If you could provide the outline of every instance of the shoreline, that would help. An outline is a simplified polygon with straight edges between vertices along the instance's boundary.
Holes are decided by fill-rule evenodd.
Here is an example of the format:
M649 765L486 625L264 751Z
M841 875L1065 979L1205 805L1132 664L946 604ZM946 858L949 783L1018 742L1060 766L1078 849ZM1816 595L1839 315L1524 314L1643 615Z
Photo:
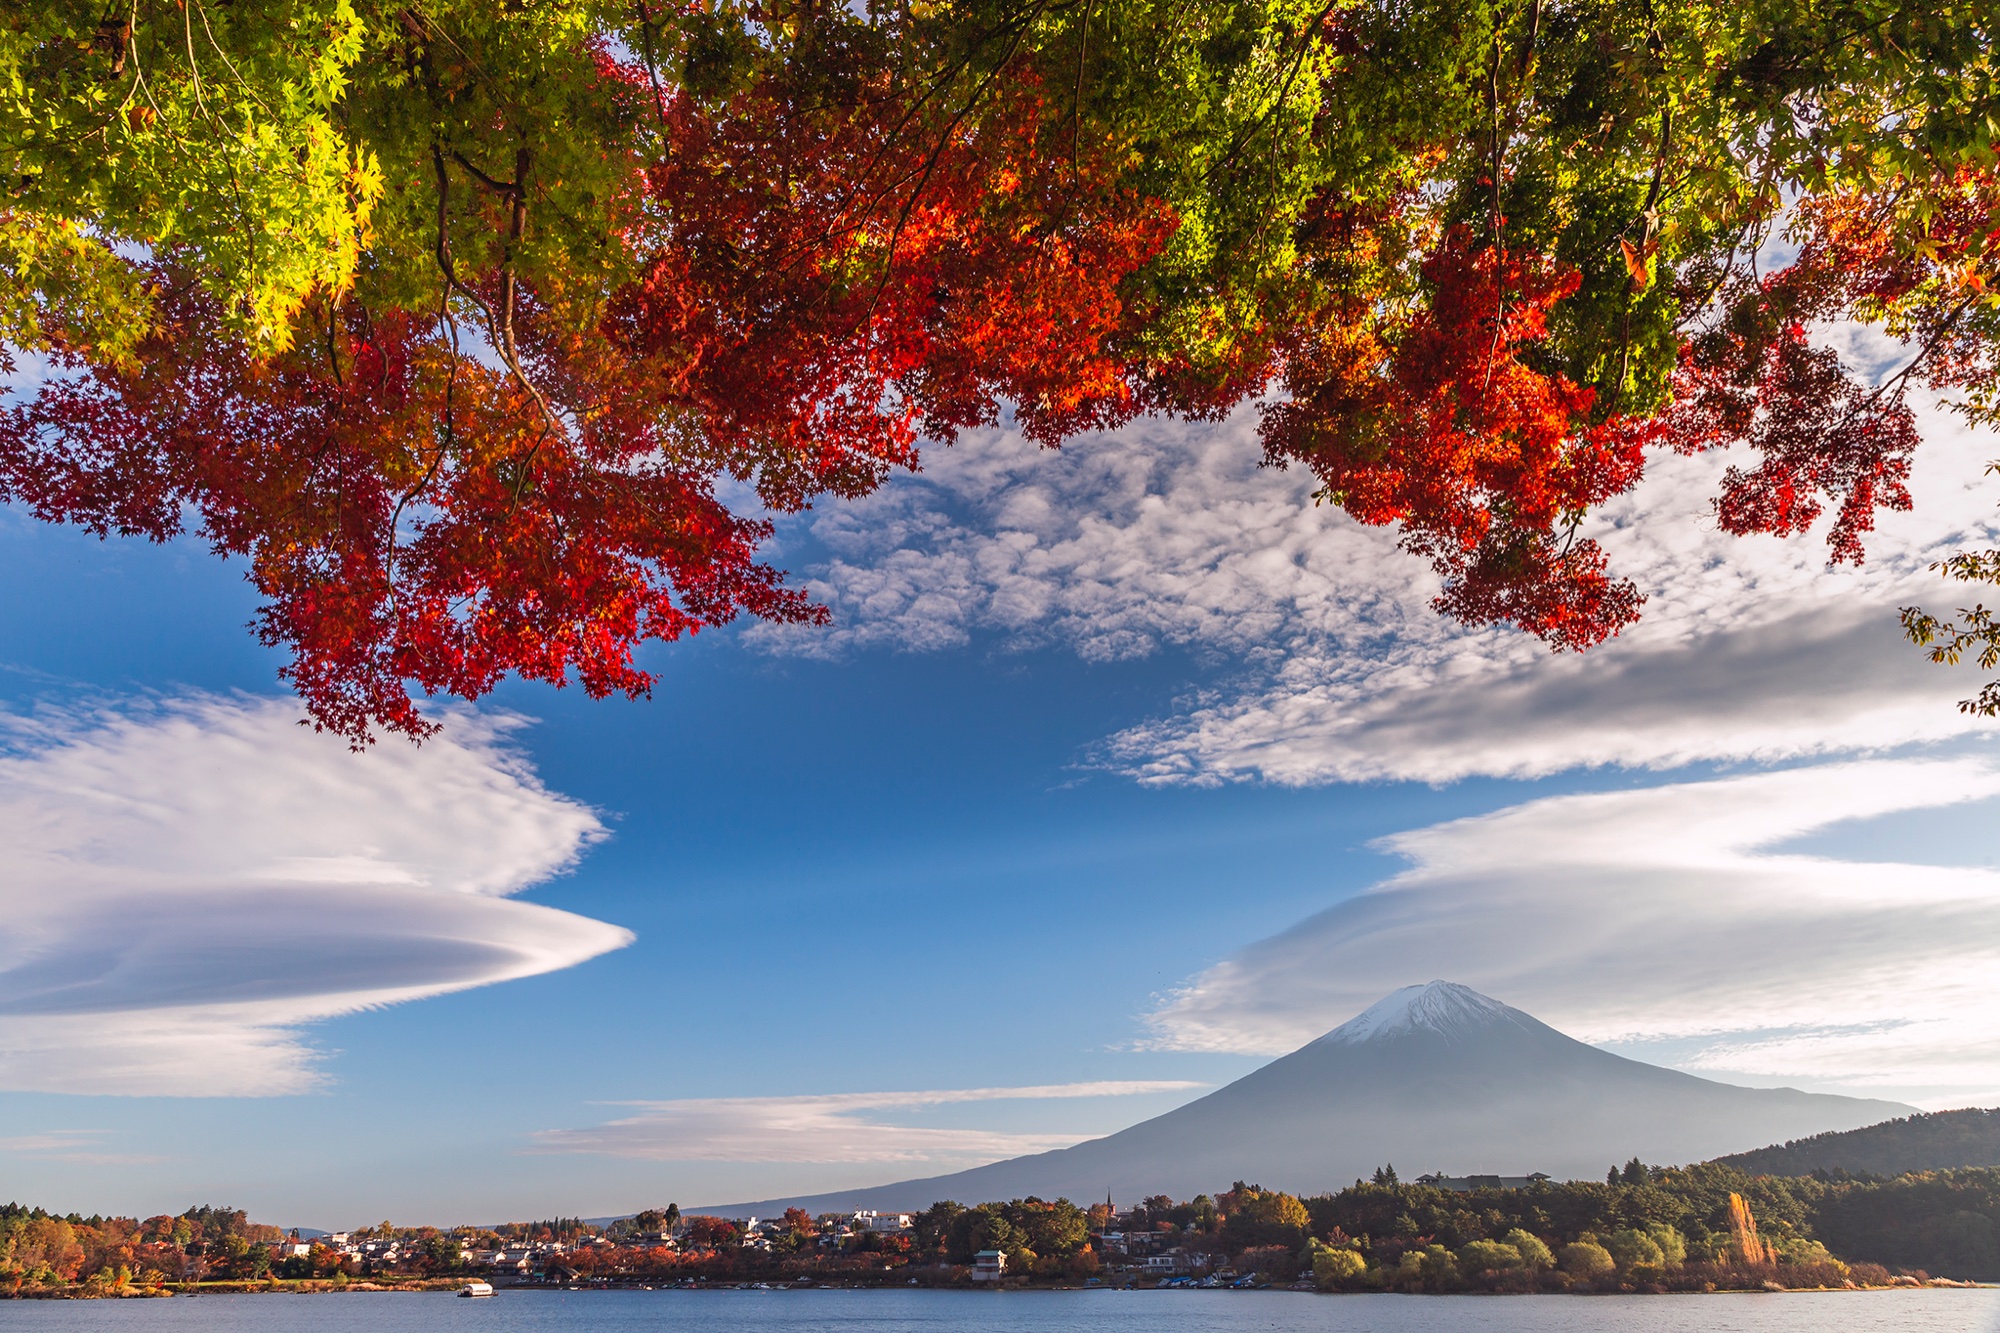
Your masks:
M351 1281L340 1285L323 1279L235 1280L158 1286L91 1290L87 1284L6 1293L6 1300L135 1300L245 1295L421 1294L454 1296L469 1279L414 1278L405 1282ZM639 1283L568 1285L525 1283L496 1286L496 1293L680 1292L685 1293L758 1292L807 1292L939 1291L969 1294L1164 1291L1230 1291L1227 1287L1195 1288L1013 1284L986 1285L881 1283L800 1285L796 1284L720 1283L646 1285ZM1805 1287L1767 1286L1702 1290L1649 1290L1626 1287L1610 1290L1415 1292L1392 1290L1319 1289L1272 1285L1238 1290L1330 1297L1377 1295L1416 1297L1456 1296L1473 1297L1564 1296L1568 1297L1762 1295L1888 1292L1942 1289L1975 1290L2000 1288L2000 1284L1935 1278L1924 1281L1909 1279L1885 1284Z

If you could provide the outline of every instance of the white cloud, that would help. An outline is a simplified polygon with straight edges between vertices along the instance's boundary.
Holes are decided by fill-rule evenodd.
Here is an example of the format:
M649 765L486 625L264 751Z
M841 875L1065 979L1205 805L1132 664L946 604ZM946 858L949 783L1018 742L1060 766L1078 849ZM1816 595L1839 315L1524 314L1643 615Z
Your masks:
M1586 1041L1679 1044L1681 1066L1736 1077L1837 1084L1935 1106L2000 1096L2000 1041L1991 1019L2000 1003L2000 873L1984 869L1870 863L1760 850L1838 822L2000 796L2000 772L1977 761L1874 760L1647 789L1553 798L1394 836L1380 845L1411 859L1412 868L1202 972L1150 1017L1156 1046L1275 1054L1298 1046L1410 981L1441 977L1471 985Z
M1216 425L1147 421L1049 453L1004 430L979 433L927 455L925 475L898 479L872 498L815 517L810 530L832 554L810 577L837 615L832 631L758 627L752 640L782 650L826 654L876 646L931 651L994 634L1013 647L1061 645L1092 661L1141 656L1171 644L1197 649L1223 668L1224 679L1180 710L1113 735L1097 758L1146 782L1215 782L1255 777L1289 784L1398 777L1439 782L1473 774L1536 775L1584 765L1673 766L1700 759L1762 759L1863 750L1962 734L1979 726L1952 706L1977 688L1976 673L1936 668L1901 640L1895 608L1914 600L1950 605L1953 591L1925 570L1941 554L2000 538L1981 464L2000 444L1929 407L1914 480L1915 513L1883 515L1865 569L1827 570L1821 537L1739 539L1717 531L1709 502L1730 456L1654 458L1645 483L1592 520L1617 569L1649 594L1643 623L1587 656L1557 656L1514 631L1463 629L1428 609L1437 584L1424 563L1397 550L1392 530L1364 528L1312 501L1309 475L1259 467L1253 410ZM1881 348L1855 349L1872 364Z
M569 867L603 829L593 812L544 788L504 743L511 721L465 713L422 748L396 744L353 755L341 740L299 727L293 703L202 696L89 714L59 711L3 719L8 749L0 761L0 844L7 847L8 873L0 888L0 1087L44 1091L189 1095L261 1095L299 1091L316 1083L315 1055L298 1030L314 1019L573 966L632 939L619 927L506 897Z
M541 1131L534 1140L541 1151L591 1153L650 1160L778 1163L981 1162L1068 1146L1090 1136L1082 1133L1058 1134L883 1123L868 1113L925 1109L972 1102L1119 1097L1199 1089L1206 1085L1182 1081L1106 1081L1037 1086L639 1102L641 1113L589 1128Z
M167 1160L159 1155L122 1153L107 1150L103 1143L111 1132L92 1129L61 1129L41 1133L0 1138L0 1154L35 1160L94 1166L116 1166L146 1164Z

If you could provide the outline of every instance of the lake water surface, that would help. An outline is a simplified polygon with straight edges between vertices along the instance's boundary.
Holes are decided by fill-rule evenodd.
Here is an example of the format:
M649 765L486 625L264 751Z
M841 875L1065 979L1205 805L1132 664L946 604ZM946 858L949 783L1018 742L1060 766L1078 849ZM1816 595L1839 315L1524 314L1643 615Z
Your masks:
M2000 1289L1927 1289L1874 1292L1738 1294L1624 1297L1429 1297L1209 1291L960 1292L942 1291L620 1291L586 1292L503 1291L490 1300L464 1300L447 1293L271 1294L93 1302L0 1301L0 1328L118 1333L247 1333L276 1330L316 1333L576 1333L698 1330L704 1333L1130 1333L1969 1333L2000 1333Z

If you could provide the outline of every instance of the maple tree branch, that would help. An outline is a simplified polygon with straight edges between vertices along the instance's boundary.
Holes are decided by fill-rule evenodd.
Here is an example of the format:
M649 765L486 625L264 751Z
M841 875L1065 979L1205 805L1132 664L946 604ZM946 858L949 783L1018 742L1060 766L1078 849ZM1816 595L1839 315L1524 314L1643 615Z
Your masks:
M438 316L450 341L449 364L441 416L441 438L428 466L417 482L400 496L392 512L385 563L385 578L392 619L400 620L399 601L394 577L401 513L432 484L455 443L455 391L462 357L457 323L449 305L452 291L459 287L449 246L448 217L449 176L442 155L434 144L433 151L438 183L438 199L435 253L444 280L440 287Z
M1642 224L1641 245L1641 264L1650 257L1643 252L1651 247L1658 206L1663 190L1665 171L1672 144L1674 127L1672 106L1670 102L1661 111L1661 137L1649 190L1640 215ZM1623 394L1630 372L1632 300L1627 296L1621 318L1620 364L1619 375L1606 404L1606 419L1614 414ZM1657 29L1653 37L1657 43Z
M1311 20L1299 28L1299 46L1269 107L1241 132L1232 137L1230 148L1203 172L1200 179L1207 181L1224 168L1234 163L1238 155L1282 108L1311 48L1312 36L1345 0L1328 0Z
M1537 46L1543 11L1543 0L1533 0L1530 16L1529 31L1517 61L1517 80L1527 81L1537 51ZM1527 88L1532 99L1533 85L1529 83Z
M1081 122L1081 114L1091 12L1091 0L1085 0L1079 36L1076 74L1070 114L1071 124L1071 167L1073 172L1078 171L1079 141Z
M1912 359L1875 389L1866 400L1853 406L1838 428L1843 431L1863 410L1879 404L1893 389L1895 397L1900 398L1907 392L1909 380L1922 365L1933 357L1940 346L1956 329L1965 316L1981 299L1976 294L1963 300L1939 324Z
M1011 60L1034 21L1049 9L1048 0L1035 0L1027 8L1001 22L968 45L967 53L947 65L909 102L901 117L889 128L868 162L855 175L859 184L872 180L886 155L897 145L903 132L933 99L944 95L964 71L974 64L980 52L1007 33L1010 42L998 65L983 78L964 107L952 120L953 129L976 106L997 75ZM879 206L916 172L905 171L895 176L878 191L860 190L865 195L858 218L850 225L840 225L849 212L846 208L817 236L801 243L799 250L864 228ZM920 177L927 183L935 162L935 152ZM792 261L787 259L782 266L789 268Z
M499 181L483 171L456 149L449 150L450 158L455 162L478 182L490 190L505 197L512 198L520 187L517 174L517 182L512 183Z
M872 318L893 272L896 251L908 222L945 151L959 127L1015 56L1030 25L1024 21L1017 30L1005 53L941 133L925 164L922 175L901 210L885 251L883 273L871 297L865 318Z
M532 160L529 148L524 143L516 149L515 182L511 192L511 207L507 240L503 252L503 328L506 358L519 376L518 355L515 343L514 323L517 283L516 268L517 248L524 238L527 214L527 186Z
M664 132L668 122L664 92L658 69L652 15L644 0L635 0L643 41L642 57L648 74L657 114Z
M521 366L515 344L513 320L516 283L513 267L513 250L524 230L526 214L525 189L516 189L503 268L504 317L494 309L492 302L458 278L450 251L447 228L449 176L442 145L433 143L432 154L438 182L439 205L436 258L448 286L475 304L485 316L491 346L520 387L532 398L545 420L556 430L566 434L561 418ZM525 177L530 157L525 145L517 151L517 171Z

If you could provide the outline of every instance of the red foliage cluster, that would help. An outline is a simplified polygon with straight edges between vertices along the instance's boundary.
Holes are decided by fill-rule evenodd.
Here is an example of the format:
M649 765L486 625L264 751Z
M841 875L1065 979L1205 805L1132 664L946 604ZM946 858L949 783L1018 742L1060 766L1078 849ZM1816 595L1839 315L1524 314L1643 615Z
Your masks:
M1857 253L1852 228L1828 227L1839 215L1821 206L1808 213L1816 232L1795 263L1765 278L1741 278L1720 295L1721 317L1687 344L1673 381L1674 403L1665 415L1666 437L1680 453L1741 444L1763 455L1754 467L1730 466L1715 503L1719 524L1728 533L1790 535L1807 530L1832 502L1838 508L1828 536L1833 562L1862 562L1864 537L1873 527L1876 509L1909 510L1909 460L1920 439L1902 389L1918 361L1877 387L1862 384L1830 349L1810 342L1810 324L1845 316L1858 298L1887 296L1906 279L1886 270L1887 252L1877 244Z
M260 636L292 650L291 676L317 723L360 738L375 724L421 736L428 728L406 687L477 698L508 672L558 684L575 677L592 696L649 689L635 649L748 613L783 622L825 615L753 556L769 525L733 515L714 494L718 471L754 478L767 505L797 509L818 493L860 494L915 457L915 440L996 417L1003 396L1042 441L1129 417L1133 399L1109 343L1125 320L1117 285L1171 234L1163 207L1101 187L1102 165L1051 151L1037 84L1023 73L997 94L975 140L947 124L934 138L907 134L899 98L859 96L828 106L817 91L766 87L711 111L678 94L664 106L672 148L653 172L633 235L645 276L614 296L600 327L574 330L514 275L466 275L464 290L509 316L521 374L498 368L451 322L345 304L294 351L269 358L208 334L220 321L165 259L156 270L164 315L130 374L65 353L38 397L0 414L0 494L46 519L165 541L191 522L219 553L245 557L261 594ZM638 77L607 62L605 76L633 88Z
M1907 481L1919 434L1906 395L1911 383L1973 391L1974 401L1991 399L1996 379L1988 257L2000 235L2000 182L1993 171L1964 169L1941 181L1913 183L1911 188L1811 199L1798 210L1804 242L1794 263L1762 278L1739 278L1716 297L1714 321L1688 341L1674 383L1675 403L1665 416L1669 440L1682 452L1743 443L1763 454L1755 467L1730 467L1715 505L1721 526L1732 533L1797 534L1834 506L1828 540L1834 561L1860 563L1876 510L1909 510ZM1810 343L1811 328L1858 314L1876 318L1891 312L1907 346L1903 364L1871 386L1846 369L1832 351ZM1892 238L1910 228L1896 213L1915 199L1925 208L1921 246L1898 246Z
M1829 349L1812 345L1800 320L1786 317L1771 331L1719 333L1691 346L1674 381L1676 400L1670 419L1674 446L1685 453L1738 442L1759 450L1763 459L1753 468L1730 466L1715 504L1720 527L1733 534L1764 533L1785 536L1804 531L1819 518L1829 498L1839 505L1828 539L1834 562L1862 562L1862 537L1873 528L1875 509L1908 510L1909 458L1919 440L1912 413L1901 395L1863 387Z
M690 1250L716 1250L736 1245L740 1239L740 1231L736 1224L720 1217L697 1215L687 1219L683 1242Z
M1160 249L1174 227L1165 206L1109 188L1110 165L1048 152L1045 104L1033 75L1019 71L990 95L976 138L948 124L931 137L906 133L899 99L863 96L851 113L832 116L807 104L817 91L772 86L738 98L714 116L683 97L668 106L672 147L648 176L659 232L637 238L652 255L644 280L615 299L606 329L657 378L665 406L699 414L699 447L719 466L756 473L766 502L794 508L822 491L854 495L878 484L888 466L913 464L918 433L949 441L960 428L996 419L1001 398L1012 402L1024 432L1045 444L1130 418L1134 401L1112 343L1127 322L1119 284Z
M261 594L260 637L295 650L288 672L319 723L358 736L373 722L421 735L429 727L410 701L404 681L470 698L487 692L506 671L560 683L573 671L592 695L645 689L650 679L631 660L639 640L668 639L746 611L776 619L808 619L816 610L752 557L767 526L738 518L716 501L708 474L677 462L648 424L607 393L573 434L558 434L508 376L448 351L434 331L405 316L350 313L343 327L310 349L266 360L201 338L209 313L183 288L164 302L167 316L140 352L146 370L130 377L102 367L54 379L0 423L0 489L41 517L164 540L181 531L187 510L219 553L245 557Z
M1364 524L1401 524L1405 547L1428 558L1447 582L1437 607L1471 624L1508 620L1564 649L1588 648L1635 619L1641 598L1629 582L1608 577L1601 548L1573 532L1585 510L1633 486L1642 471L1648 428L1619 418L1592 425L1595 391L1534 367L1526 355L1546 335L1548 311L1576 290L1577 276L1536 255L1472 247L1456 232L1423 265L1432 298L1390 346L1334 315L1290 362L1285 379L1292 398L1266 411L1262 438L1271 460L1305 462L1325 484L1323 494Z

